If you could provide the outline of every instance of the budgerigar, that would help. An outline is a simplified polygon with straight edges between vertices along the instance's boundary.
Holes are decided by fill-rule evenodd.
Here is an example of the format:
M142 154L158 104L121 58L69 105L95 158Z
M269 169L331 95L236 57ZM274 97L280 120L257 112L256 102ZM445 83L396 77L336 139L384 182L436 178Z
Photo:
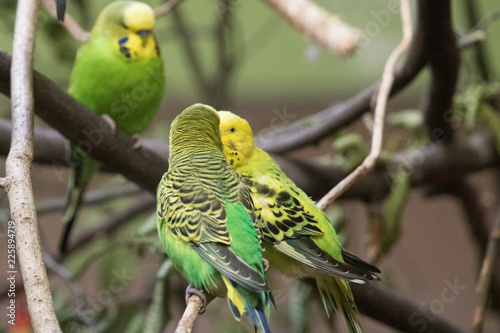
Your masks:
M343 314L350 332L362 332L357 318L357 309L347 280L360 283L379 278L373 274L381 271L342 249L340 242L334 229L325 215L306 194L289 179L269 155L255 145L252 131L247 121L229 111L219 111L221 121L220 128L226 161L231 167L251 189L257 222L261 230L265 248L264 255L269 261L270 266L278 268L283 274L297 278L314 278L326 309L328 302Z
M114 123L110 124L130 135L142 133L152 120L160 104L165 89L165 78L162 59L153 32L155 20L152 8L142 2L128 1L118 1L110 4L101 12L88 38L78 51L72 72L69 93L76 99L99 114L107 114ZM73 144L72 149L72 162L76 164L68 188L68 201L64 220L66 227L60 247L62 253L67 250L68 238L86 187L92 176L99 168L99 163L88 156L88 151L83 151ZM102 128L86 134L91 142L100 140Z
M248 212L253 210L250 191L225 162L219 130L219 116L212 107L196 103L179 114L171 125L170 144L169 169L160 182L157 195L158 227L159 236L169 257L178 271L186 278L192 287L208 291L212 295L223 296L226 292L229 306L234 317L239 320L244 312L248 312L258 330L262 332L270 332L268 322L270 297L268 285L265 279L258 230Z

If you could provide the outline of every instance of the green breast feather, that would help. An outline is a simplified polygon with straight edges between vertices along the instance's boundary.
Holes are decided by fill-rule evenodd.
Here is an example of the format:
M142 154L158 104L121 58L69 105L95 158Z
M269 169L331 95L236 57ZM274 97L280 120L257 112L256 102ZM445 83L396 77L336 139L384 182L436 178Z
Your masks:
M101 114L106 113L115 121L118 128L130 135L143 132L152 120L160 104L165 88L165 80L163 64L161 57L154 58L126 59L114 49L109 38L103 37L98 37L92 39L79 50L72 73L69 91L71 95L89 108Z

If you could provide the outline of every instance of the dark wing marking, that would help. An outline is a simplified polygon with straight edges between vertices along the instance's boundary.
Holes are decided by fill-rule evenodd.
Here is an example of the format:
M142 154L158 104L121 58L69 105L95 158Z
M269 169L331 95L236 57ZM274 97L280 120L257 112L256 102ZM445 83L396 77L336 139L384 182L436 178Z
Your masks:
M227 244L231 244L231 239L226 227L226 213L223 204L214 192L203 187L198 180L187 175L183 175L175 171L169 172L163 177L159 195L158 214L173 235L192 245L196 245L203 242L215 242Z
M374 276L371 272L359 267L352 266L351 264L339 261L330 256L329 254L322 250L308 237L301 237L296 239L289 239L274 245L276 249L285 254L324 273L337 277L349 280L349 281L362 284L374 279Z
M366 270L367 271L373 273L381 273L381 272L377 267L370 264L361 259L360 258L344 249L341 249L341 253L343 258L345 262L355 267ZM380 280L380 278L372 273L373 280Z
M226 245L214 243L203 243L193 247L198 254L221 273L232 281L249 290L254 292L269 291L269 288L263 276L255 271L235 254Z
M66 9L66 0L56 0L56 4L57 20L61 22L64 22L64 18Z

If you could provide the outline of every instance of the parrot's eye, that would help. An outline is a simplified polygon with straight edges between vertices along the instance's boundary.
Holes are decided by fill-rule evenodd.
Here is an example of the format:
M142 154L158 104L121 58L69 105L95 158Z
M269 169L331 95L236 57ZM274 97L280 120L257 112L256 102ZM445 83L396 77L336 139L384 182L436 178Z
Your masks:
M237 130L233 127L232 128L231 127L229 131L231 132L229 133L235 133L236 131Z
M121 25L124 29L128 30L130 28L126 27L128 26L123 23L121 23Z

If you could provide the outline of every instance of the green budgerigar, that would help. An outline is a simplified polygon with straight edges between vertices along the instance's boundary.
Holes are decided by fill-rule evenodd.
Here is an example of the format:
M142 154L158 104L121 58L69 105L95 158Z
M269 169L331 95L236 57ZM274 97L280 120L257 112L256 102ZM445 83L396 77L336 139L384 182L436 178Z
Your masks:
M369 280L379 279L374 273L380 272L377 268L363 261L354 255L342 249L338 236L326 216L305 193L290 180L270 156L255 145L251 128L246 120L228 111L218 111L221 119L220 129L226 161L231 167L251 189L257 223L261 231L265 250L264 255L269 261L270 266L279 269L283 274L297 278L314 278L326 309L328 302L343 314L350 332L362 332L357 318L357 309L348 282L365 283Z
M222 297L226 292L229 307L235 319L239 320L243 313L247 312L260 332L270 332L268 321L269 313L270 293L264 274L259 233L251 215L253 205L250 191L237 175L225 162L219 128L219 116L214 108L201 104L195 104L183 111L171 124L169 168L160 182L157 195L158 227L159 236L169 257L178 271L186 278L192 287ZM192 288L188 288L187 292L193 292Z
M118 1L110 4L101 12L88 38L78 51L71 75L69 94L86 106L99 114L106 115L111 118L111 128L115 127L130 135L142 133L153 119L163 97L165 85L165 78L162 59L153 32L155 20L153 9L144 3L132 1ZM99 168L99 163L87 155L88 151L82 151L81 147L72 145L72 162L75 166L68 187L68 201L64 218L66 225L60 248L62 253L67 250L68 238L86 187L92 176ZM86 134L90 141L98 141L102 128Z

